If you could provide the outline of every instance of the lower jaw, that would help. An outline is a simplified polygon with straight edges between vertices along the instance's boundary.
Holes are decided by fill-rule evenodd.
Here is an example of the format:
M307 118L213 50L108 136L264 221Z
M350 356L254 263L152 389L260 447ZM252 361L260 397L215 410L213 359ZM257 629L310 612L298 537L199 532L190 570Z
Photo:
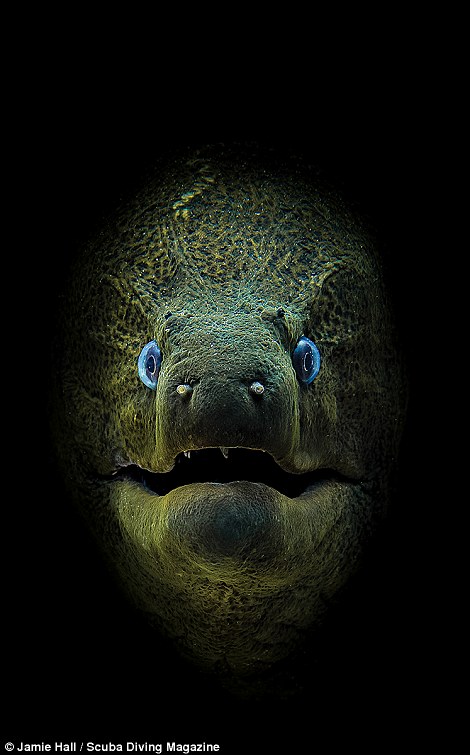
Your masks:
M359 486L336 481L319 484L295 499L290 499L265 485L245 482L221 484L204 483L182 486L163 496L155 496L134 482L115 482L111 490L111 503L118 521L122 540L111 546L109 555L131 600L166 637L170 638L179 652L198 667L207 671L223 666L230 676L253 676L284 660L298 648L299 641L322 621L326 607L357 569L369 523L370 502Z
M121 526L138 541L153 532L159 543L154 545L156 558L167 538L178 538L182 551L214 560L217 556L254 563L261 549L264 562L270 556L276 564L285 546L291 551L294 545L298 555L315 549L344 513L354 513L350 506L363 492L362 486L332 478L319 481L292 499L264 483L237 481L223 483L205 482L182 485L161 496L148 491L145 486L130 481L114 482L112 499L117 503L117 511Z

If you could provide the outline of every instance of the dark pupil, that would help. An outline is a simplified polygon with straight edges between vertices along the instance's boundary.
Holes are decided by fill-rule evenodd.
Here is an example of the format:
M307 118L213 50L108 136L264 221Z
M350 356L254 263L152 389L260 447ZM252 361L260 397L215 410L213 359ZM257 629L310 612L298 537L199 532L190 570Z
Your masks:
M156 369L156 361L154 356L150 355L147 360L146 367L147 371L152 375L155 373Z
M303 368L304 366L304 371L308 373L312 370L313 364L312 353L310 349L305 353L304 357Z

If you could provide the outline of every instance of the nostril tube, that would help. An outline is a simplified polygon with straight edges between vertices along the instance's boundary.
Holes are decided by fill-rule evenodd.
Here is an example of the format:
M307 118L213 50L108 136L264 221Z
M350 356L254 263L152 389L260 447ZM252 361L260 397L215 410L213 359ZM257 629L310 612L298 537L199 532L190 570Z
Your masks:
M250 385L249 390L251 394L258 397L263 395L265 391L265 387L259 382L255 381Z
M192 391L193 390L191 385L187 384L181 384L176 387L176 392L183 398L187 398L191 395Z

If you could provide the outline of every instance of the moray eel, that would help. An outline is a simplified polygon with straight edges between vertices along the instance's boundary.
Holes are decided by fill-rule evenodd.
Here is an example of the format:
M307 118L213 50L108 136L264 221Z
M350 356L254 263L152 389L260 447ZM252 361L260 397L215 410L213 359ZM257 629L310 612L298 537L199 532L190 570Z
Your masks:
M62 312L56 357L53 431L62 475L126 593L161 635L198 669L247 684L287 661L311 637L361 562L367 543L387 511L403 420L403 374L379 259L367 229L342 199L297 158L280 156L269 150L219 145L187 150L163 158L141 187L119 207L87 245L74 265Z

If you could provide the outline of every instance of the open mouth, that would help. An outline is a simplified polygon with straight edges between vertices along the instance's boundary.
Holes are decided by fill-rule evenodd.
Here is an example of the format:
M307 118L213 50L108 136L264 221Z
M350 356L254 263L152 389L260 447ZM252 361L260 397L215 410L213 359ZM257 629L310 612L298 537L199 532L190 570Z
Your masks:
M165 473L153 473L134 464L122 468L119 479L130 479L144 486L149 492L162 496L181 486L196 483L224 483L243 481L265 484L290 498L297 498L310 488L332 480L354 483L359 481L345 477L335 470L322 468L311 472L296 474L287 472L280 467L269 453L241 448L209 448L178 454L173 470Z

